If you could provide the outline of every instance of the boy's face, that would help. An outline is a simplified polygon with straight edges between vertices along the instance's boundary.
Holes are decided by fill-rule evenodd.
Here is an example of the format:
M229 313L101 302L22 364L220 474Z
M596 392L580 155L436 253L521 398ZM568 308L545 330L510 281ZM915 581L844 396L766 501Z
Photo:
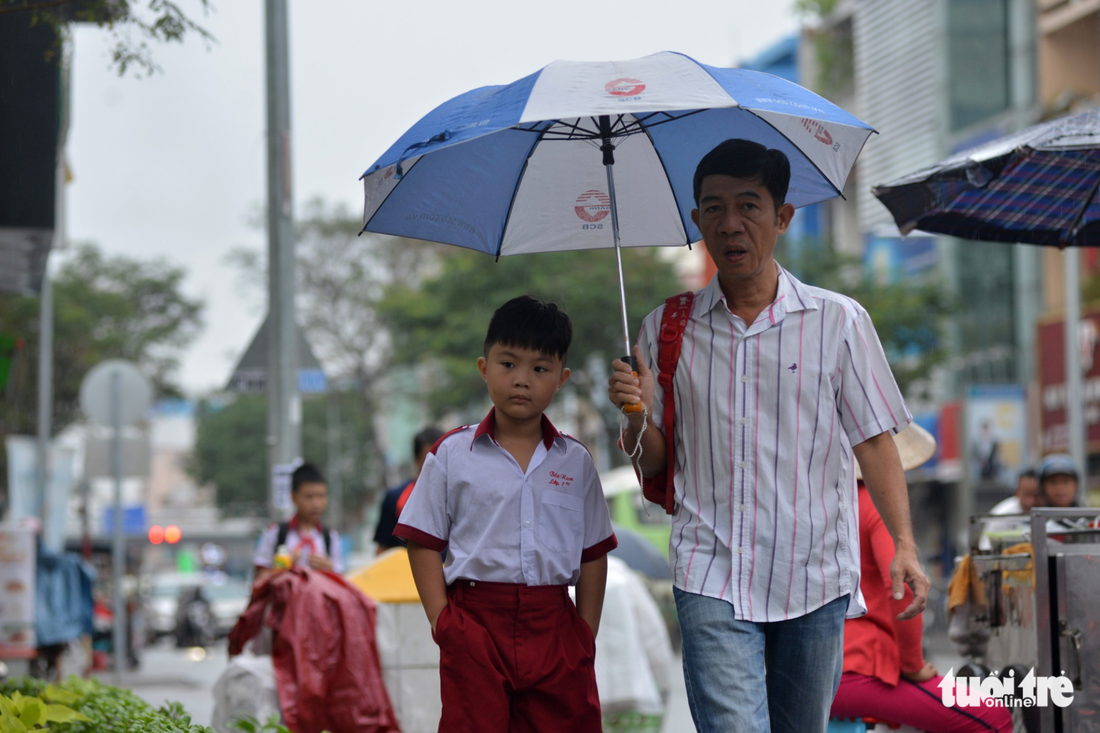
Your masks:
M313 524L319 524L328 504L327 485L321 482L308 482L300 484L297 491L292 493L292 499L301 520Z
M516 421L539 419L557 392L569 378L570 370L563 367L561 357L549 356L527 348L498 344L493 344L486 357L478 358L478 368L488 387L489 393L498 413Z

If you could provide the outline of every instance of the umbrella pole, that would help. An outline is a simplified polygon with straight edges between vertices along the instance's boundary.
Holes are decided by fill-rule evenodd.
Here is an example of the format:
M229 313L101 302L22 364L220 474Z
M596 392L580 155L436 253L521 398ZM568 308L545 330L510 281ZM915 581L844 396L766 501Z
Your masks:
M611 128L609 115L601 115L598 120L599 127L603 142L601 148L608 184L608 192L610 200L613 235L620 293L621 314L624 340L624 361L630 364L633 372L637 375L637 367L631 349L627 312L625 300L625 283L621 257L621 246L617 205L613 171L614 161L614 146L611 141ZM641 412L641 405L624 405L623 412L632 413Z

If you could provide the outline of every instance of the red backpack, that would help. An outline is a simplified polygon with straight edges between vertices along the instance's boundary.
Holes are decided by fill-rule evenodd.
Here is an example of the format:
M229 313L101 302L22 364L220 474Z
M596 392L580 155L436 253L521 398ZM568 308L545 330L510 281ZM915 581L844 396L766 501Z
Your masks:
M680 355L683 338L691 312L694 293L689 291L668 298L665 303L658 340L658 383L664 394L664 409L662 423L666 448L666 467L658 474L649 478L640 477L644 498L663 507L668 514L675 514L674 488L671 478L675 460L674 428L675 404L673 381Z

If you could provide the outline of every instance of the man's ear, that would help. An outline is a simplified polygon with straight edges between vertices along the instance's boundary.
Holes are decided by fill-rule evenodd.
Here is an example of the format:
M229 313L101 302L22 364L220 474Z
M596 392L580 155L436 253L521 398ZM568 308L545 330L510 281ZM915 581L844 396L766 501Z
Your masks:
M790 224L795 212L793 205L786 202L783 206L779 207L777 214L777 228L780 235L784 234Z
M699 210L696 208L691 211L691 218L693 222L698 229L699 225Z

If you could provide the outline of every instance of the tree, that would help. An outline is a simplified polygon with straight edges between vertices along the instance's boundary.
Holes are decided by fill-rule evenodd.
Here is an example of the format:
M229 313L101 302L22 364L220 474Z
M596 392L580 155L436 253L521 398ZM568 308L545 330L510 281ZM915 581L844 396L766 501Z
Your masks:
M197 414L196 441L188 471L199 483L215 485L215 504L228 516L267 516L269 512L267 449L265 438L267 431L267 398L262 395L236 395L228 403L210 400L201 402ZM348 517L360 517L371 498L378 467L374 452L364 448L375 441L369 414L358 409L359 402L352 393L344 392L329 397L308 399L303 402L303 459L325 469L331 490L338 482L342 489L344 516L336 520L348 523ZM330 430L334 430L338 443L337 456L330 456Z
M150 43L183 42L187 37L198 36L209 46L215 41L214 37L184 12L179 3L168 0L149 0L143 3L138 0L0 0L0 14L20 13L27 14L29 26L41 24L52 28L59 44L67 37L66 28L72 22L92 23L108 31L112 37L111 62L121 77L132 69L140 76L143 72L148 76L161 70L154 60ZM204 15L211 9L210 0L197 0Z
M58 433L79 417L79 386L86 373L101 360L120 357L137 363L150 377L157 394L167 396L180 394L174 377L182 350L198 335L202 324L202 301L185 296L181 290L186 271L163 260L144 261L122 256L108 256L92 244L81 244L66 258L53 279L54 306L53 431ZM4 433L33 434L37 432L37 392L39 324L39 298L0 294L0 333L24 339L27 343L18 356L0 405L0 447ZM0 482L6 483L6 466L0 466Z
M502 258L498 262L483 254L451 247L441 259L441 272L418 283L392 286L380 308L394 341L394 362L409 366L427 363L437 365L431 384L425 385L425 400L431 412L437 416L484 399L484 386L473 364L482 354L486 328L495 308L520 294L530 294L559 304L569 313L575 331L568 364L583 382L585 376L581 371L591 357L607 362L622 355L624 345L617 271L613 252L605 250L539 254ZM661 258L655 249L631 249L623 254L631 342L635 340L642 318L668 296L684 289L677 281L673 265Z

